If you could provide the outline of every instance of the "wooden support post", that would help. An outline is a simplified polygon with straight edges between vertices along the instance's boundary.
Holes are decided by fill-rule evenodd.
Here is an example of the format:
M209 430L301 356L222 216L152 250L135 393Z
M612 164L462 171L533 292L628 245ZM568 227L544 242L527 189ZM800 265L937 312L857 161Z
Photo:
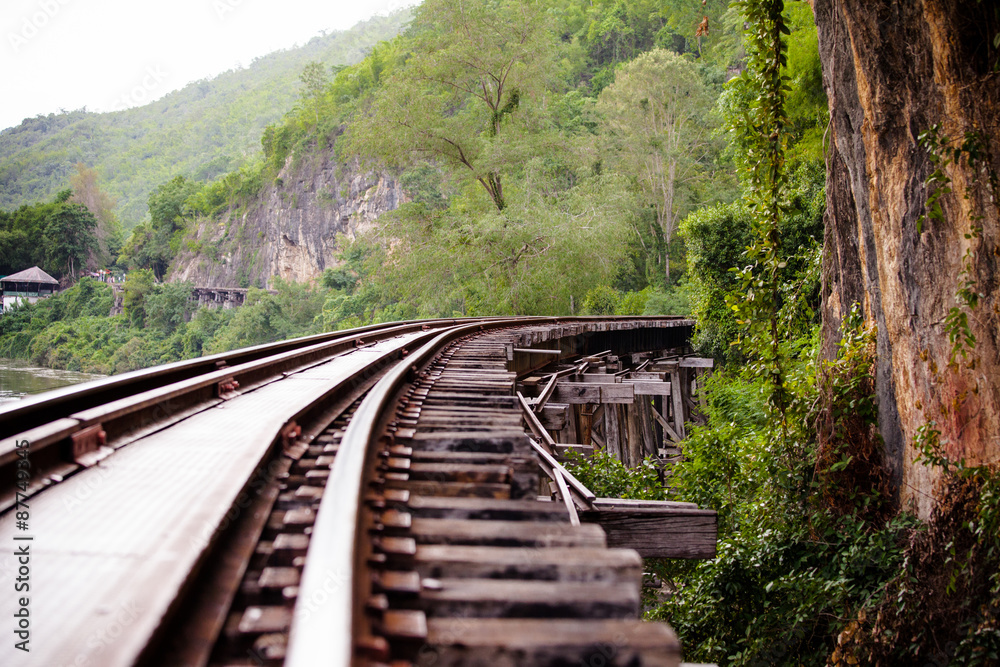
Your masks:
M679 368L674 368L671 372L671 387L672 415L674 423L674 430L679 439L683 439L686 435L684 428L684 417L685 411L682 390L682 382Z
M565 442L572 443L580 443L578 435L576 413L575 406L571 405L568 405L566 423L564 430L568 438Z
M604 405L604 419L606 446L607 452L615 456L619 461L623 461L620 430L619 411L617 405Z
M685 422L689 422L693 421L692 410L693 404L691 389L691 379L693 369L688 368L681 366L679 372L681 377L682 387L681 394L683 399Z
M639 423L641 432L642 444L642 457L651 456L655 459L659 458L659 446L656 437L655 427L652 415L652 405L649 397L643 397L643 400L637 401L636 406L639 413Z
M572 405L568 406L577 414L579 422L579 432L580 438L579 442L586 445L591 443L592 439L593 415L593 406L588 404L580 405Z
M654 444L657 451L666 445L667 435L660 422L662 418L657 419L657 416L663 408L664 397L657 396L653 396L650 406L650 416L652 420L655 436Z
M623 461L627 467L633 468L639 465L643 458L643 450L641 432L639 425L639 411L637 404L625 405L625 414L627 439L622 453L626 455Z
M604 411L604 405L598 405L593 412L593 424L597 424L603 419Z

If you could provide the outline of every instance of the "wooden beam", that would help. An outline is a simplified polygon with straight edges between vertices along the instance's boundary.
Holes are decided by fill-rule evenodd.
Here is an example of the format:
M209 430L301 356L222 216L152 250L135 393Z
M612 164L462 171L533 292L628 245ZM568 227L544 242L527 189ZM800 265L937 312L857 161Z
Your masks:
M679 359L678 363L681 368L714 368L714 360L710 358L688 357Z
M682 396L683 388L682 381L680 377L680 368L671 373L671 382L672 386L675 390L671 392L674 429L680 440L686 436L684 425L684 406Z
M655 381L644 381L640 380L636 381L625 379L621 384L631 384L633 387L633 393L637 396L667 396L671 395L673 385L669 382Z
M575 443L580 441L577 427L577 423L575 411L569 404L554 404L550 403L549 407L555 405L563 408L565 416L565 426L563 430L568 438L568 442Z
M563 500L568 512L571 525L579 526L581 523L576 507L564 476L560 471L554 471L553 477L558 487L560 496Z
M666 381L666 373L662 372L646 372L632 371L628 379L641 380Z
M652 406L650 406L654 417L671 439L675 442L682 440L660 413Z
M614 374L602 373L584 373L580 376L583 382L590 383L614 383L620 381Z
M620 461L624 461L624 458L621 443L621 432L618 407L617 405L610 405L606 407L604 419L606 442L606 451L614 456Z
M635 407L638 413L643 448L643 459L647 456L652 456L655 460L659 461L659 444L656 439L656 431L651 412L653 408L651 400L647 398L636 402Z
M607 535L607 546L614 548L633 548L643 557L708 559L716 557L717 531L717 515L715 511L664 506L640 507L603 507L597 510L580 512L582 521L598 524L603 527Z
M541 423L522 394L517 392L517 397L529 429L542 441L548 454L552 455L554 451L555 442L551 436Z
M557 458L564 458L569 451L575 452L583 456L588 457L592 455L594 451L594 447L590 445L572 444L563 444L557 443L555 449Z
M557 382L559 375L557 374L552 374L548 382L538 398L534 406L534 412L540 413L551 396Z
M624 406L625 420L627 438L622 448L623 452L623 462L628 467L632 468L638 466L643 459L642 450L642 440L638 417L638 404L634 404Z
M571 417L575 416L578 420L579 428L579 441L585 444L590 444L592 440L593 425L593 413L588 406L584 405L579 406L569 405L569 413Z
M543 409L539 415L540 420L547 430L558 431L567 428L572 419L569 415L569 405L549 402Z
M562 476L567 484L573 488L575 494L581 498L586 506L590 505L596 497L593 493L562 466L553 456L556 444L541 424L523 396L519 392L517 396L524 415L532 431L546 442L544 447L532 438L527 438L542 459L546 472L553 471L556 477Z
M592 383L561 381L557 383L554 398L557 402L577 404L586 403L609 404L628 404L634 402L634 390L632 385L627 383Z
M677 501L664 501L597 497L594 502L595 509L602 510L653 508L656 509L668 508L681 509L700 509L696 503Z

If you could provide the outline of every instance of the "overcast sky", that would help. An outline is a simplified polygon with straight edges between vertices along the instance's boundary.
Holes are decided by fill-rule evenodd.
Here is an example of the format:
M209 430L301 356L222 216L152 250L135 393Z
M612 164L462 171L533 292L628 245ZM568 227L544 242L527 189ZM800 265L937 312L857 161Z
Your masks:
M195 80L209 78L239 65L248 66L255 57L305 42L323 31L346 29L371 16L414 4L419 0L172 0L168 2L143 0L0 0L0 129L17 125L26 117L85 107L92 111L107 111L152 101Z

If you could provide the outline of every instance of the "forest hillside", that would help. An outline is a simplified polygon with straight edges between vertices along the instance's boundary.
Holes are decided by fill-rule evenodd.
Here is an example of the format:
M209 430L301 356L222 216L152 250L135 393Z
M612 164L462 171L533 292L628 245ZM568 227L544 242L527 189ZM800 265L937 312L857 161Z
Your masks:
M375 17L352 28L316 37L304 45L260 57L244 68L231 70L210 79L194 82L151 103L126 110L99 113L77 110L24 119L20 125L0 131L0 208L8 209L50 198L66 186L77 162L95 170L114 205L113 211L127 232L146 216L146 200L153 188L179 172L197 181L210 180L255 159L260 153L260 136L264 128L293 107L301 89L300 74L309 62L319 62L328 67L352 64L363 58L375 43L393 37L409 19L408 9L383 17ZM156 76L149 79L152 89L142 93L156 96Z

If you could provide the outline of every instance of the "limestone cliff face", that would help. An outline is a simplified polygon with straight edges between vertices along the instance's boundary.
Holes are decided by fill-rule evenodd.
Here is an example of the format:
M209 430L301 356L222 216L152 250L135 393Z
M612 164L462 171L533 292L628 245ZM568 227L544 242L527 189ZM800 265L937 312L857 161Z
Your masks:
M984 137L989 168L1000 173L1000 76L991 71L997 49L990 47L996 27L990 4L970 0L813 0L831 117L824 266L823 346L826 356L834 355L842 321L853 303L861 304L867 322L878 326L877 388L880 406L880 427L902 501L926 516L931 508L936 471L915 463L917 430L933 420L949 457L977 464L1000 460L1000 293L997 289L1000 234L997 203L986 172L974 173L963 161L946 169L954 193L943 197L944 220L928 219L917 229L928 196L924 183L933 168L917 136L936 123L949 138L974 130ZM944 322L949 310L960 304L956 296L967 250L976 291L984 295L975 309L964 309L977 342L966 360L948 367L952 345ZM983 231L973 234L976 219Z
M338 233L353 237L357 231L372 225L379 215L398 207L404 196L398 182L386 175L361 171L356 164L334 162L332 151L297 164L291 161L274 182L265 185L257 201L245 210L232 213L222 220L202 220L185 242L169 273L170 281L190 281L199 286L220 287L269 287L275 276L294 281L305 282L318 278L326 268L333 266Z

